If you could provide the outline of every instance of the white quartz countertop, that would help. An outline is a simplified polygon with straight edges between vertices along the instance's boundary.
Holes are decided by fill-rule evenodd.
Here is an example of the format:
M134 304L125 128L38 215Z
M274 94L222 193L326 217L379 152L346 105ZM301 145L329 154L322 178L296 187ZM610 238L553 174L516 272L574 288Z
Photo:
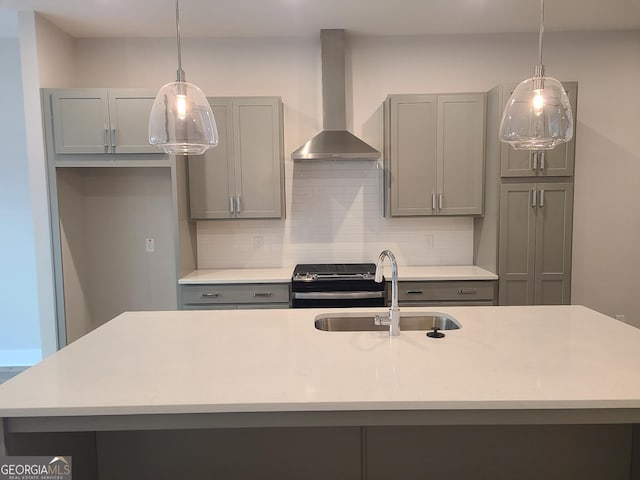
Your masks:
M290 281L294 267L271 268L223 269L206 269L196 270L188 274L179 280L179 284L205 284L228 283L285 283ZM406 281L472 280L497 280L498 276L491 272L473 265L465 266L398 266L398 272L399 280ZM390 279L391 272L389 266L384 265L386 276Z
M417 331L403 331L399 337L389 337L388 332L327 332L314 329L314 317L328 309L129 312L121 315L0 386L0 417L14 417L245 412L287 412L485 409L640 409L640 330L580 306L492 307L444 307L440 310L460 321L462 329L447 331L444 339L432 339ZM404 314L428 309L402 308ZM381 312L385 309L353 309L357 311Z
M282 268L262 268L218 269L202 269L193 271L180 279L178 284L205 284L228 283L286 283L291 281L292 274L294 267L284 267Z

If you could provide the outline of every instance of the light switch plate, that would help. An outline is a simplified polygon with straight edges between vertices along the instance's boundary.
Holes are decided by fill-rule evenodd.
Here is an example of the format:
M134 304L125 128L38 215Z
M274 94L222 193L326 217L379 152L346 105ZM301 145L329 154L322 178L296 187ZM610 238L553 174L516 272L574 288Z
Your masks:
M155 239L153 238L146 238L145 241L145 249L147 253L154 253L155 251Z

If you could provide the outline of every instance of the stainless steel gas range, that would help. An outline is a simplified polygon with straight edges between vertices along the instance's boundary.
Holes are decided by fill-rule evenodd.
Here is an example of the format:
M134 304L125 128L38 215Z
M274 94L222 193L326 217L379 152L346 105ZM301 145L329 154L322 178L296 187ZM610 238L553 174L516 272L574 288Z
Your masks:
M292 278L292 308L345 307L373 307L385 305L385 281L378 283L374 281L376 264L364 264L348 263L346 264L300 264L295 267Z

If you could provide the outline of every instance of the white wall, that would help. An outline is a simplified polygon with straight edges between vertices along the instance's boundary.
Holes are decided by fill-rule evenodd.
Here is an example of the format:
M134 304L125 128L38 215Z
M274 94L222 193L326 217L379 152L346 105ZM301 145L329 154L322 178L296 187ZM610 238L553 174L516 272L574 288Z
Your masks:
M73 42L70 37L39 15L32 12L19 12L18 17L22 82L24 101L23 109L25 118L25 126L29 188L33 226L33 239L35 246L35 270L38 288L32 293L37 300L42 355L46 356L57 351L57 337L51 241L46 161L43 142L42 113L40 91L44 86L59 87L71 86L66 80L73 77Z
M573 300L612 315L621 313L640 327L640 304L632 291L634 275L640 265L635 240L640 236L640 205L631 197L640 172L640 156L635 140L639 126L640 32L546 33L545 37L545 62L549 75L579 82L577 141ZM485 91L499 83L513 83L532 75L537 58L537 36L533 34L421 37L355 37L350 39L351 76L353 80L353 109L349 113L354 131L376 147L382 146L382 103L387 93ZM185 69L190 80L200 85L208 95L282 95L285 106L285 149L289 153L320 129L319 39L289 39L186 39L183 45ZM76 86L158 86L174 78L175 61L173 40L76 40ZM267 247L269 235L284 245L274 251L274 263L288 263L306 249L296 239L295 214L300 210L295 185L309 185L323 189L322 174L297 167L287 160L289 219L284 222L212 222L199 224L201 266L212 266L222 261L213 251L230 251L231 244L244 244L247 264L272 263L252 250L252 236L264 234ZM348 185L342 198L333 198L344 207L343 218L359 218L355 233L343 235L344 222L333 223L338 208L322 212L302 211L318 228L305 233L352 243L373 222L385 241L396 231L401 238L409 231L434 232L435 248L441 243L436 234L443 229L467 231L463 220L429 219L381 220L370 205L365 207L356 195L371 190L375 172L368 170ZM404 261L437 263L440 257L427 255L424 236L419 234L409 248L398 244ZM471 252L471 237L465 232L458 239L467 238L468 244L459 246L460 259ZM330 166L322 172L337 177L341 174ZM332 258L340 253L328 249L320 253ZM368 246L360 254L369 255Z
M0 221L2 228L0 239L0 264L4 273L0 277L0 366L20 366L31 365L41 359L40 334L38 311L33 222L29 185L20 57L19 39L2 39L0 41L0 63L3 67L0 71L0 104L2 108L0 119L0 143L3 147L0 156Z

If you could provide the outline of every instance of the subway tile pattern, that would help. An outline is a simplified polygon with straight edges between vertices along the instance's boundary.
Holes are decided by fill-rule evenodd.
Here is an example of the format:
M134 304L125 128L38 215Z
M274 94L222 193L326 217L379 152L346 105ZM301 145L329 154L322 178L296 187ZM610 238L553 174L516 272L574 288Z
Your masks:
M473 219L469 217L433 217L387 218L383 217L383 174L382 163L369 161L295 162L288 160L285 165L286 203L286 220L223 220L203 221L197 222L198 268L264 268L290 266L301 263L374 262L382 249L391 249L402 265L472 265L473 235Z

